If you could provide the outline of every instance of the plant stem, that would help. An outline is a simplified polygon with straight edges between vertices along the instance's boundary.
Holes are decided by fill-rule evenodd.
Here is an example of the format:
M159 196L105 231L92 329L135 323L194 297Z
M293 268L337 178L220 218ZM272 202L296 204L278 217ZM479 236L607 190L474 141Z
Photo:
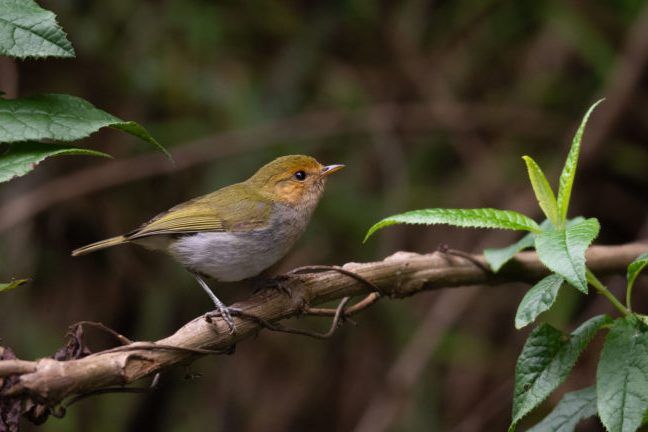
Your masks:
M626 306L629 311L632 312L631 298L632 296L632 285L628 285L626 289Z
M588 281L598 292L609 300L621 314L625 315L629 315L630 311L610 292L607 288L591 271L592 270L587 269L586 276Z

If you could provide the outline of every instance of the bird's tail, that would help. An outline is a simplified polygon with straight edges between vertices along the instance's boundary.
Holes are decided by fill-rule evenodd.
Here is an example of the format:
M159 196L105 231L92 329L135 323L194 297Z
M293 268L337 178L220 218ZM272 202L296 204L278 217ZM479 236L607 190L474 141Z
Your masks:
M128 242L128 240L125 236L121 235L93 243L77 249L72 252L72 256L78 256L93 252L99 250L114 246Z

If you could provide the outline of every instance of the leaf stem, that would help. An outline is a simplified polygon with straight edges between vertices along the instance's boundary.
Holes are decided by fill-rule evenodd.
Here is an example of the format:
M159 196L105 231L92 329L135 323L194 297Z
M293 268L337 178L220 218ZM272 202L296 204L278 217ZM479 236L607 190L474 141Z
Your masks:
M607 288L591 271L592 270L587 269L586 273L587 281L602 295L608 299L619 312L625 316L629 315L630 311L610 292Z

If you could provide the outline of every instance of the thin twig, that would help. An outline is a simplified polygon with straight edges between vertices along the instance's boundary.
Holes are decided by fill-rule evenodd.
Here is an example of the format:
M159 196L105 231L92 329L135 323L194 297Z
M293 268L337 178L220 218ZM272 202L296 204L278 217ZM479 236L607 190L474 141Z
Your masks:
M458 250L449 248L449 246L444 244L439 246L438 250L442 253L459 257L463 258L471 262L476 266L483 270L484 272L489 273L493 273L491 269L473 256L465 252Z
M315 272L334 271L348 276L364 284L368 287L373 291L376 292L382 296L386 295L383 290L375 284L369 281L365 278L355 272L350 271L338 266L316 265L305 266L299 267L290 271L287 275L300 274L304 274L307 272Z
M373 291L357 303L343 310L343 317L347 318L351 315L367 308L376 302L385 295L383 290L375 284L369 281L365 278L355 272L347 270L338 266L314 265L304 266L292 270L288 275L299 274L304 274L304 272L312 272L335 271L348 276L363 283ZM312 308L306 305L303 312L308 315L321 316L335 316L338 309L326 308Z
M23 374L35 372L37 369L36 363L32 361L28 361L15 359L10 359L6 360L0 360L0 377L10 376L16 374Z
M274 324L260 317L240 311L236 311L231 314L236 316L250 320L271 331L293 334L301 335L319 339L327 339L332 336L339 326L343 317L343 310L350 297L345 297L340 302L335 310L334 317L332 321L330 329L326 332L322 333L288 327L280 324Z
M134 342L116 331L112 329L100 322L88 321L80 321L70 326L70 331L72 331L79 326L88 326L96 328L105 332L109 334L119 341L123 345L128 345Z
M367 308L377 302L381 298L380 294L376 292L372 292L366 296L361 300L353 305L348 307L343 310L343 316L348 317ZM305 307L304 310L305 314L316 316L334 316L338 309L326 308L317 308Z
M232 347L221 350L215 350L169 345L152 342L134 342L130 345L122 346L109 349L101 352L102 353L111 353L146 350L149 351L175 351L189 354L204 355L228 355L232 353Z

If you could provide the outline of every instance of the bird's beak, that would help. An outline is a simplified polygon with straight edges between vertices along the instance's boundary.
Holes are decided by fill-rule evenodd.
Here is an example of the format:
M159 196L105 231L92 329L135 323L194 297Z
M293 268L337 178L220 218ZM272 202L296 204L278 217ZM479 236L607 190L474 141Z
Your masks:
M321 173L325 177L342 169L346 166L342 164L335 164L333 165L324 166Z

